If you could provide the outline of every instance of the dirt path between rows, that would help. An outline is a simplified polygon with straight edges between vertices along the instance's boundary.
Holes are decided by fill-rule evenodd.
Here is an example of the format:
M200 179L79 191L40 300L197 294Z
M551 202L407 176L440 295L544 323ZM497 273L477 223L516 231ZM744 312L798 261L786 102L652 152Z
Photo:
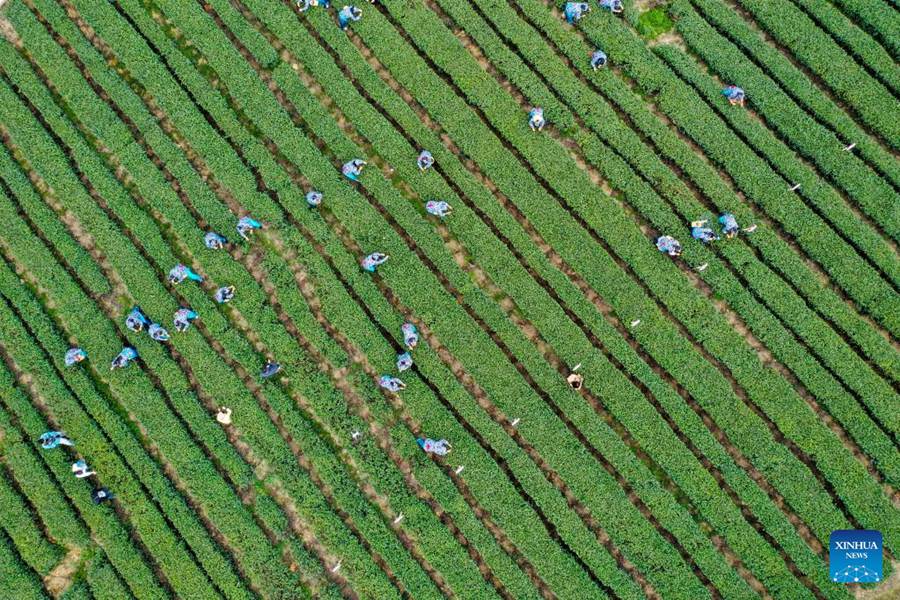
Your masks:
M58 598L69 588L72 583L72 577L81 565L81 560L82 548L78 547L72 547L66 555L54 569L44 577L43 581L46 589L54 598ZM2 8L2 4L4 0L0 0L0 8Z

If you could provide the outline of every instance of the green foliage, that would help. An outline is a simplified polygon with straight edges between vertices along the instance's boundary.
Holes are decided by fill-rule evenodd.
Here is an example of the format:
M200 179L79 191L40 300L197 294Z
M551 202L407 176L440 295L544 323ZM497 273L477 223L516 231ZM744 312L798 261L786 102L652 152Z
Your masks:
M56 2L36 0L41 15L68 40L105 96L100 99L22 1L9 17L55 89L51 92L10 44L1 45L0 119L12 138L0 151L0 218L9 225L2 243L0 331L4 352L33 377L34 391L0 370L0 426L7 479L0 478L4 579L40 598L40 579L62 556L61 544L99 544L65 597L341 597L340 576L362 597L440 597L425 560L459 596L537 598L536 577L559 597L642 597L642 589L622 567L624 557L667 599L723 595L752 598L749 572L774 596L846 598L790 520L799 518L819 541L853 521L884 530L889 548L897 547L897 514L879 486L805 401L814 398L892 486L899 481L896 351L861 314L898 333L898 264L881 232L895 238L898 225L887 195L899 172L884 149L819 94L800 92L790 65L762 74L730 49L717 58L721 30L762 57L768 47L704 0L675 0L679 31L714 72L741 82L772 130L723 104L717 85L689 56L669 47L653 52L621 21L601 12L570 29L539 0L367 5L348 38L320 8L298 16L290 2L214 0L205 6L171 0L78 4L83 17L116 56L116 74ZM680 231L696 215L729 210L746 224L764 216L768 224L752 237L711 248L687 242L683 270L651 246L654 233ZM62 425L116 491L121 512L91 505L84 482L72 480L64 452L40 453L34 432ZM123 329L120 311L136 300L158 321L186 303L201 313L201 323L163 346ZM428 327L400 401L388 402L369 375L392 370L402 322L412 316ZM818 0L796 0L885 82L892 68L864 37ZM208 251L201 241L206 227L228 234L246 210L276 233L232 253ZM762 369L757 353L705 295L723 301L786 370ZM568 145L526 129L526 105L541 105ZM446 437L455 443L449 461L430 461L415 446L418 434ZM827 80L884 133L890 127L841 76ZM110 375L104 364L127 339L142 354L139 365ZM181 261L207 276L203 285L166 286L166 270ZM650 39L673 27L664 6L639 17L640 33ZM268 355L283 363L288 378L259 386L250 380ZM614 203L570 159L574 147L618 193ZM338 172L349 157L376 155L359 183L350 186ZM422 200L447 198L456 210L440 227L422 214ZM374 278L358 269L359 254L386 250L393 258ZM240 445L209 417L216 404L233 407ZM588 375L586 397L572 391L560 376L578 361ZM92 235L93 248L83 248L63 223L57 202ZM65 370L61 354L74 341L88 349L89 363ZM860 136L859 156L842 154L829 129ZM296 286L294 263L308 276L322 305L312 305ZM333 576L297 526L343 563ZM212 288L236 284L239 296L225 308L209 300ZM413 160L420 147L433 151L439 167L421 175ZM821 39L804 59L815 71L834 49ZM598 45L610 54L611 68L593 72L586 57ZM487 72L452 34L455 26L493 67ZM309 212L302 197L309 186L326 193L323 208ZM349 444L350 431L384 430L385 438ZM822 265L836 289L823 288L807 260ZM456 244L479 272L459 266L447 248ZM772 182L803 182L799 196L776 189ZM847 193L875 224L859 221L843 195ZM404 515L402 541L385 508ZM716 545L724 543L743 566L735 570ZM34 390L50 402L37 411ZM647 110L646 98L671 126ZM696 278L685 270L708 263Z
M674 26L673 21L669 18L667 6L658 6L647 11L642 12L638 18L637 27L638 32L648 40L654 39L663 33L670 31Z

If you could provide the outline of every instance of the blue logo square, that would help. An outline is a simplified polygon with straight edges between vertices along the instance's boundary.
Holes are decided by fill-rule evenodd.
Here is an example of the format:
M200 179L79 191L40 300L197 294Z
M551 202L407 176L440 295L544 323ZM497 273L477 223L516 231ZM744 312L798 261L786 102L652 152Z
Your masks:
M830 575L833 582L842 583L870 583L879 582L882 577L882 562L883 558L882 541L882 535L879 531L869 530L835 530L830 537Z

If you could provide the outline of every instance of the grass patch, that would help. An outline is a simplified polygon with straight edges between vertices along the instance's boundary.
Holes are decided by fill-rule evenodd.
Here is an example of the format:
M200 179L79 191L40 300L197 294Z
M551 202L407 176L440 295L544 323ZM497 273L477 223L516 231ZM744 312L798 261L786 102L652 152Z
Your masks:
M640 34L647 39L653 39L662 34L670 30L674 27L674 23L668 16L665 6L659 6L641 14L638 19L637 29Z

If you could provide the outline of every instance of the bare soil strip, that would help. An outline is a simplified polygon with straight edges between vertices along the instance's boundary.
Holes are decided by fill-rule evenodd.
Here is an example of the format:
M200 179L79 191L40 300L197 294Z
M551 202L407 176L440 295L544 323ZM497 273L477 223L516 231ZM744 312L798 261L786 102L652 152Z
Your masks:
M54 599L59 598L71 585L72 581L72 577L81 565L81 559L82 549L78 547L71 547L69 551L56 567L43 578L44 587Z

